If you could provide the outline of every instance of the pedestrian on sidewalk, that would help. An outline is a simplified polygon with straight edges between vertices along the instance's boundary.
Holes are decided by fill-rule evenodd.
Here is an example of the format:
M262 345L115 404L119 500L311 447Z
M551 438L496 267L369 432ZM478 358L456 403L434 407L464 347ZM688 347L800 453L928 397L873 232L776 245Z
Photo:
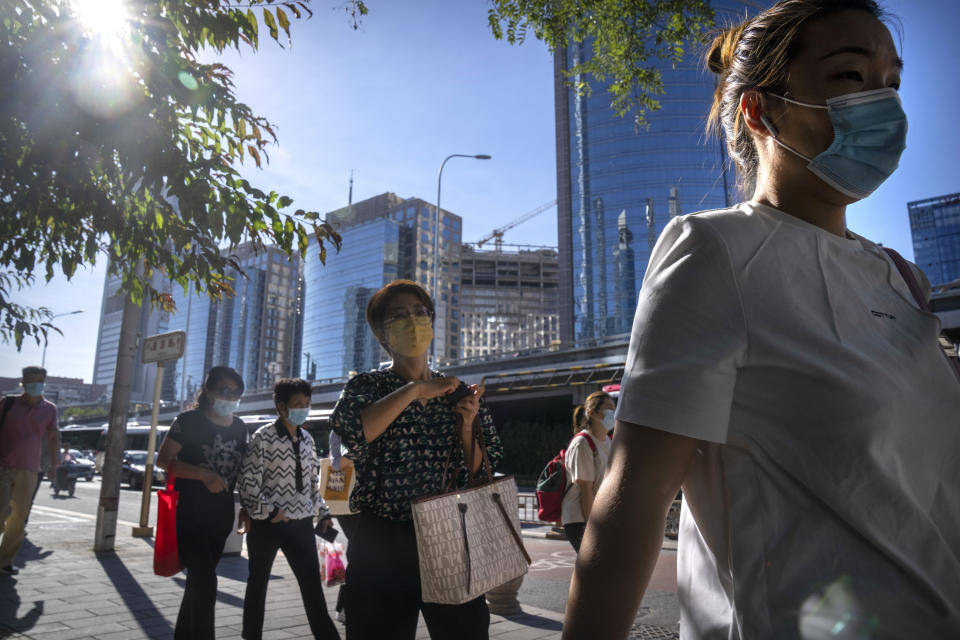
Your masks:
M3 414L0 418L0 535L0 575L16 575L20 569L13 563L24 541L26 522L37 486L44 439L49 453L51 472L55 471L58 465L59 438L57 406L42 396L47 373L43 367L29 366L22 369L21 385L25 391L20 395L5 397L0 408Z
M717 81L711 120L721 130L750 200L734 207L677 217L666 226L653 250L640 293L622 383L610 467L591 514L571 585L564 630L566 640L626 638L660 552L666 514L679 486L683 486L678 555L680 627L683 638L960 638L960 384L938 341L940 319L923 309L931 288L920 269L846 228L846 208L876 190L895 171L907 139L907 123L898 92L903 64L880 7L872 0L783 0L717 35L706 60ZM951 74L956 61L944 58L944 73Z
M177 416L157 455L157 465L176 478L175 488L179 491L176 519L178 552L186 573L186 582L174 634L176 640L211 639L215 637L215 619L214 610L217 594L216 567L234 523L234 505L233 492L246 444L246 427L234 414L244 389L243 380L234 369L224 366L215 366L208 371L199 394L196 407Z
M328 613L323 592L314 528L314 517L319 517L318 528L321 533L331 526L331 517L319 493L319 463L312 436L302 426L309 416L311 385L303 379L281 379L274 386L273 397L278 416L277 422L259 428L251 438L244 456L238 483L238 490L249 521L247 544L249 572L243 606L242 637L248 640L260 640L262 636L267 589L272 566L278 551L282 551L297 580L313 637L319 640L339 640L339 635Z
M573 412L573 430L575 435L567 449L564 460L568 485L562 501L561 510L564 531L575 551L579 553L584 532L596 494L600 487L604 476L611 447L610 432L613 428L615 403L609 394L602 391L597 391L590 394L583 405L578 405Z
M361 513L350 543L351 551L346 573L346 627L349 640L414 640L420 612L433 639L486 640L489 636L489 611L483 595L460 606L426 603L422 600L416 536L412 519L411 500L442 492L444 463L449 453L456 449L451 464L462 482L483 470L480 448L469 462L475 417L486 441L490 463L494 468L503 453L489 410L480 403L480 391L474 384L469 394L453 406L443 397L459 388L460 382L428 367L427 352L433 336L434 304L424 288L409 280L395 280L374 294L367 304L366 319L376 339L394 359L389 369L357 374L345 386L331 416L331 424L351 454L358 476L349 504Z

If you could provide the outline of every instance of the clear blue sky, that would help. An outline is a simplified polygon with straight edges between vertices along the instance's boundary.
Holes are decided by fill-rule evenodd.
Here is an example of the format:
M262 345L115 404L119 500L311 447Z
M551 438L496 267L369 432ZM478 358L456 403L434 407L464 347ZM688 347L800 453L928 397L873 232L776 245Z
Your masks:
M346 205L350 170L354 171L354 202L386 191L435 202L439 164L449 153L490 154L493 160L451 159L443 172L442 207L464 217L464 238L470 242L556 196L552 58L544 45L532 39L518 48L492 39L486 23L488 4L482 1L417 0L404 3L368 0L369 13L358 30L353 30L342 10L329 9L323 1L314 3L314 18L292 24L293 46L283 49L265 41L257 54L227 55L225 62L234 69L238 97L277 125L280 146L271 148L271 163L265 171L246 170L254 184L292 196L297 207L326 212ZM913 255L906 209L908 201L960 191L960 127L955 116L960 104L960 37L960 3L953 0L888 0L885 6L902 19L905 68L901 93L909 121L908 147L894 176L866 201L848 208L848 227L909 257ZM51 336L45 361L51 374L91 380L104 276L104 263L79 272L69 283L61 276L18 293L15 302L49 307L55 314L83 308L84 313L55 320L65 336ZM552 210L508 232L507 243L556 244L556 222ZM0 376L18 376L20 367L41 362L41 348L30 342L18 353L12 344L0 344Z

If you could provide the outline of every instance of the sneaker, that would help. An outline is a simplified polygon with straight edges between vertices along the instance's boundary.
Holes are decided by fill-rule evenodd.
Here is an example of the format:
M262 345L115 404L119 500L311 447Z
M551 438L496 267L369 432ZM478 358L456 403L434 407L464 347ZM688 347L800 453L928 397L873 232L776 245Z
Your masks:
M0 574L5 575L16 575L20 572L20 568L14 565L8 565L0 569Z

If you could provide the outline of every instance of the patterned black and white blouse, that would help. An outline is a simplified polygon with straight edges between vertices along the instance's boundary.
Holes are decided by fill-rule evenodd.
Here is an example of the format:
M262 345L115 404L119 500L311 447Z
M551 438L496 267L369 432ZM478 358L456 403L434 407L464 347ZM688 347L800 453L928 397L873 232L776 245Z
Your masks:
M332 427L348 450L357 470L356 484L350 498L350 509L393 520L411 520L410 500L441 493L443 466L449 451L456 445L451 465L458 470L460 485L464 484L467 478L457 415L443 398L430 399L425 406L418 401L412 402L375 442L368 443L363 434L360 415L363 409L408 383L401 376L389 369L358 374L346 384L330 418ZM484 435L491 467L496 468L502 456L502 446L489 411L482 399L478 416ZM432 377L443 377L441 373L434 371Z
M293 520L327 515L328 511L319 492L319 464L312 437L306 430L297 427L295 440L284 425L278 420L272 424L266 425L257 430L248 443L242 464L237 486L240 497L251 518L259 520L272 519L282 509L287 517Z

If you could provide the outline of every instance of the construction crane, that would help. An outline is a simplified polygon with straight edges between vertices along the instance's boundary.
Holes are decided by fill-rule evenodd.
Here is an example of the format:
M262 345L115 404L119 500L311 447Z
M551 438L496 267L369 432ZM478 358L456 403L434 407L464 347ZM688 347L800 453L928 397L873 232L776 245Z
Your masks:
M475 243L478 249L491 240L494 240L497 252L501 251L503 237L505 232L551 208L558 203L555 199L545 203L522 215L503 226L494 230Z

